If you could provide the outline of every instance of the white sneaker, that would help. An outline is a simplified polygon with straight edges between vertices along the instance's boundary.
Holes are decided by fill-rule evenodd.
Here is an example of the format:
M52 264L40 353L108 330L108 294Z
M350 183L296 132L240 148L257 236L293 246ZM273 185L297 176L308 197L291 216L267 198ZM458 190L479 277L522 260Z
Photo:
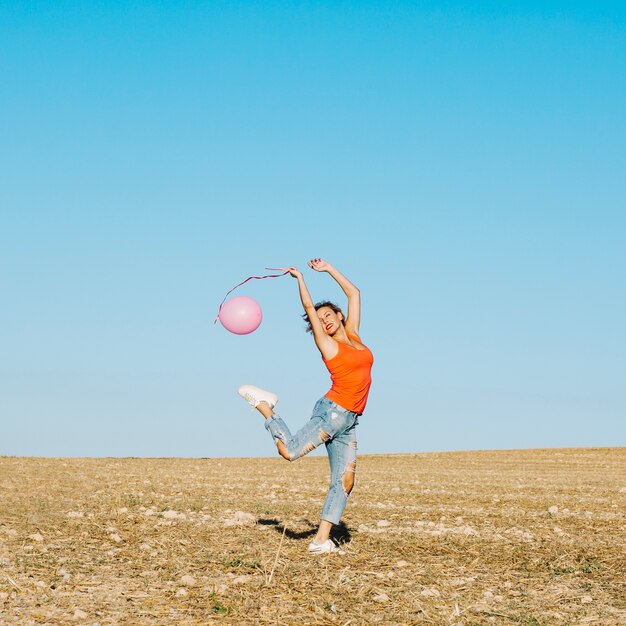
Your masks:
M346 552L340 548L330 539L328 539L321 544L319 544L313 541L309 544L308 551L313 554L336 553L342 555Z
M255 409L260 402L264 401L273 409L278 401L278 396L273 393L252 385L241 385L238 390L238 394L243 398Z

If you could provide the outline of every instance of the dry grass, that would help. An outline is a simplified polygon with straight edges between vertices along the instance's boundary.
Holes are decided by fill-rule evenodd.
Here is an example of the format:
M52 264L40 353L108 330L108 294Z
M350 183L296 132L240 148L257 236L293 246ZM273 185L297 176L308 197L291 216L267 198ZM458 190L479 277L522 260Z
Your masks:
M356 487L338 535L346 543L344 556L309 557L305 552L326 491L327 461L322 457L305 458L291 466L280 459L64 459L0 458L0 623L5 624L190 624L422 624L471 625L626 624L626 448L447 453L361 457Z

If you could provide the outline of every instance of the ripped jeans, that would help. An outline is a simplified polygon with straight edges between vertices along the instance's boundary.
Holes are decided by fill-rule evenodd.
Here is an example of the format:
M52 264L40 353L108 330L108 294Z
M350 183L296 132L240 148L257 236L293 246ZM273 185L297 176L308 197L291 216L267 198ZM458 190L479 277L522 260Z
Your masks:
M355 428L358 423L358 414L347 410L323 396L315 405L311 418L299 431L292 435L284 421L276 414L265 420L265 427L271 434L274 440L280 440L286 445L289 461L294 461L310 452L323 443L325 444L330 464L331 478L329 490L322 510L321 519L337 525L345 508L349 493L353 486L356 469L356 456L357 446ZM346 489L343 481L345 475L350 488Z

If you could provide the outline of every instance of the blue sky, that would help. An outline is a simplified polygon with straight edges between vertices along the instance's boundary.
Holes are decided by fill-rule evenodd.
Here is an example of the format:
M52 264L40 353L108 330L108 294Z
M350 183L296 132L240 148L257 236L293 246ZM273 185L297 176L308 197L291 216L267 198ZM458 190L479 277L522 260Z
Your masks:
M305 270L313 298L343 300L332 280L305 267L308 258L320 256L332 262L362 289L362 338L375 352L374 384L360 428L360 453L626 445L626 176L626 9L622 3L509 2L209 2L95 3L8 2L0 6L0 293L0 454L50 456L271 456L275 451L259 417L234 392L241 383L259 384L280 394L280 414L294 427L307 420L314 402L328 390L328 375L302 322L295 280L288 278L249 282L235 293L259 300L265 319L255 334L237 337L212 324L220 301L231 286L269 266L296 265Z

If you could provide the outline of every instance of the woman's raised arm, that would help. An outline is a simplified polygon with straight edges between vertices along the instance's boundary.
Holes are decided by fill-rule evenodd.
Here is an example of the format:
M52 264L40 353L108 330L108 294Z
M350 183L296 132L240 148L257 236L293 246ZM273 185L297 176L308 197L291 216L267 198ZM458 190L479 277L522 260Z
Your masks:
M292 277L296 278L298 282L300 298L305 311L309 319L315 343L324 358L329 359L335 356L337 352L337 346L335 341L326 334L319 318L313 302L301 272L294 267L280 268L289 271Z

